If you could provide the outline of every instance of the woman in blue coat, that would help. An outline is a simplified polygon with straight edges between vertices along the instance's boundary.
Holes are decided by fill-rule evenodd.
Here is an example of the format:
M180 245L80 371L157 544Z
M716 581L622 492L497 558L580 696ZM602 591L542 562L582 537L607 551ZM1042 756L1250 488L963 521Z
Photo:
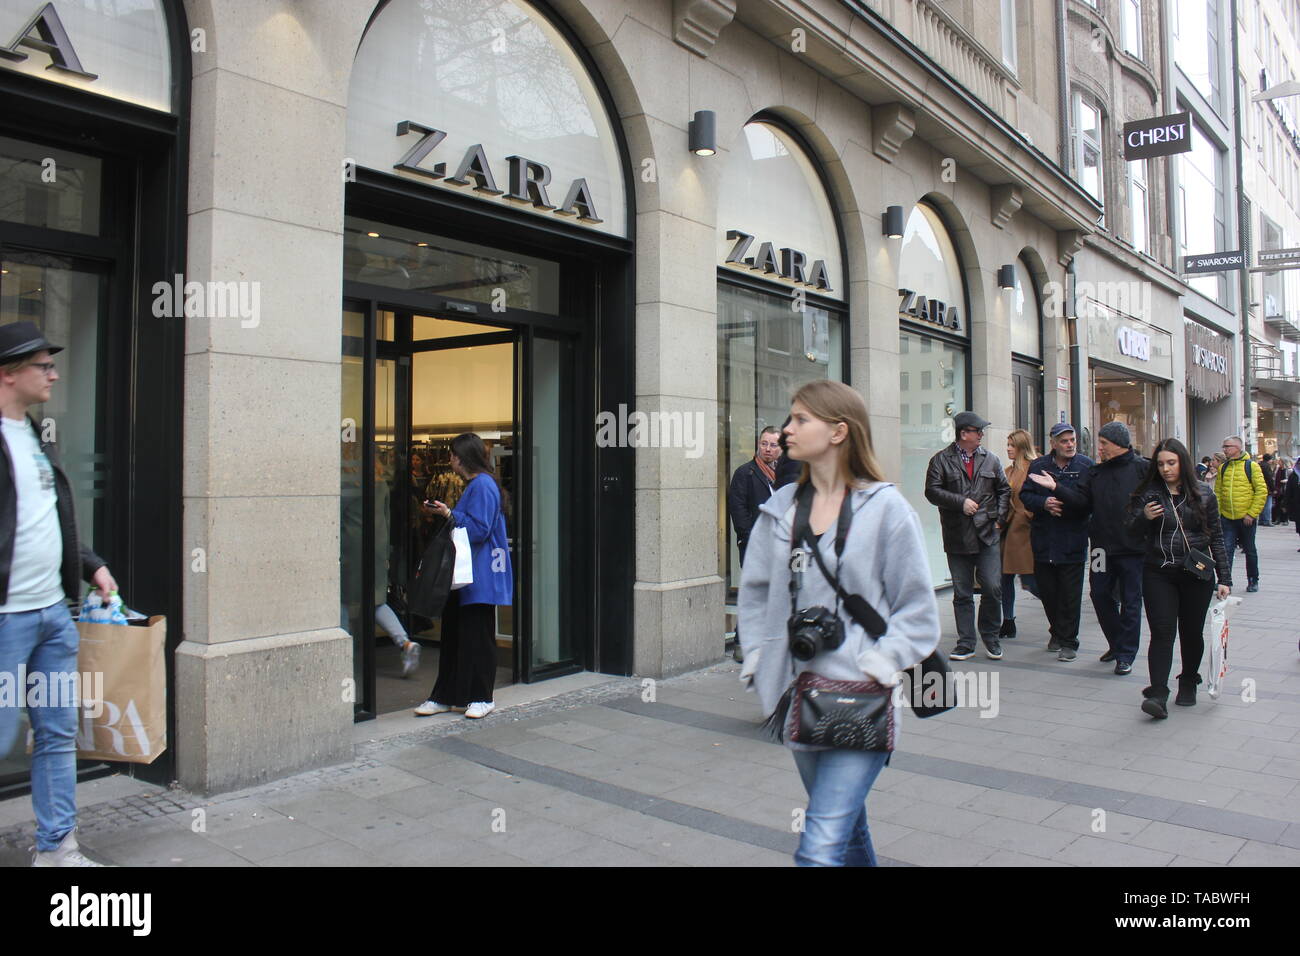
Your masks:
M425 504L427 508L467 531L472 555L473 583L450 593L442 619L439 673L428 700L415 709L416 716L426 716L463 708L468 718L482 718L493 710L493 691L496 671L495 606L513 604L513 575L504 516L505 500L481 437L467 432L451 440L451 466L467 483L453 510L440 501Z

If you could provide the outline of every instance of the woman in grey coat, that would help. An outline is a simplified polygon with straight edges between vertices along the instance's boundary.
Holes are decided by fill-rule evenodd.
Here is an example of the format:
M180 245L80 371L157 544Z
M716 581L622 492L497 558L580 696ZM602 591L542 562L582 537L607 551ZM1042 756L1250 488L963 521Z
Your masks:
M771 715L798 674L806 670L832 680L875 682L885 688L899 688L902 672L926 658L937 646L941 629L919 517L894 485L883 482L872 448L866 407L859 393L839 382L817 381L804 385L795 395L786 432L789 455L805 465L799 483L778 489L763 506L752 532L741 579L739 613L745 663L740 679L758 695L764 714ZM788 741L809 799L796 860L799 865L876 865L867 825L865 802L872 784L887 760L886 752L815 747ZM814 494L809 524L822 558L847 593L859 595L879 613L888 627L876 641L841 606L839 616L846 633L841 644L802 661L791 654L787 629L790 612L790 555L796 491L810 481ZM837 606L834 588L811 561L796 600L800 608ZM852 519L837 569L835 542L838 518L845 495L849 495ZM894 728L898 727L902 693L894 693Z

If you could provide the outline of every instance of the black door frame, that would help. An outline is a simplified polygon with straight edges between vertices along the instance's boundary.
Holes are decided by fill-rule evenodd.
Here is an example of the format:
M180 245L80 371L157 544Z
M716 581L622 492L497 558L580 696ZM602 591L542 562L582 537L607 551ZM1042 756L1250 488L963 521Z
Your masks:
M0 68L0 135L99 157L105 162L99 237L0 222L0 243L9 248L96 261L109 268L100 354L102 381L97 452L102 448L106 505L99 520L109 545L101 553L133 608L167 615L167 749L151 764L96 764L94 772L124 772L152 782L167 783L175 777L176 716L174 650L185 640L182 609L184 576L191 566L191 553L183 538L182 426L185 319L153 316L154 283L185 272L188 203L189 115L192 67L189 28L182 0L159 0L167 23L171 114ZM30 790L28 779L0 784L0 798Z

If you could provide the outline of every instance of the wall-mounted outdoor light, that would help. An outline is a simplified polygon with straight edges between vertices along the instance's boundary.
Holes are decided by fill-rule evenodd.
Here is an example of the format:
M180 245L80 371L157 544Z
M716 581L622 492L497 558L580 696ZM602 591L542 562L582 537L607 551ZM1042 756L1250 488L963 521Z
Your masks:
M885 212L882 229L885 236L891 239L903 238L904 230L904 222L903 207L896 205L887 207Z
M713 156L716 152L716 120L714 111L708 110L701 110L694 113L694 118L688 124L689 150L699 156Z
M1015 278L1014 265L1003 265L999 267L997 275L999 288L1003 290L1015 289Z

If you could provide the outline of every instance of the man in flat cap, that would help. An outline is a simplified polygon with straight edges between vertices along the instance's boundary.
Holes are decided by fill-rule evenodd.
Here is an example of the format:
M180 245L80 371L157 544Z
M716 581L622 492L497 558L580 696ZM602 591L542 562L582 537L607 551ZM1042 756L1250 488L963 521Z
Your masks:
M53 442L44 442L28 409L49 400L53 383L59 379L51 356L63 349L50 344L34 323L22 321L0 326L0 488L0 674L22 689L34 738L31 761L32 797L38 830L33 866L100 866L80 853L76 839L76 736L80 703L53 691L31 701L25 692L27 683L67 689L67 675L76 674L79 636L64 601L79 598L80 578L94 583L105 599L118 587L104 561L78 541L71 486L59 462ZM18 705L0 703L0 756L14 746L18 721Z
M925 497L939 509L943 542L953 583L953 601L958 637L951 660L967 660L975 654L976 626L973 592L974 580L978 578L981 594L977 629L990 659L1002 658L999 634L1001 623L1001 570L1000 533L1007 520L1010 507L1010 485L999 459L981 447L984 430L990 423L972 411L964 411L953 417L955 441L930 459L925 480Z

